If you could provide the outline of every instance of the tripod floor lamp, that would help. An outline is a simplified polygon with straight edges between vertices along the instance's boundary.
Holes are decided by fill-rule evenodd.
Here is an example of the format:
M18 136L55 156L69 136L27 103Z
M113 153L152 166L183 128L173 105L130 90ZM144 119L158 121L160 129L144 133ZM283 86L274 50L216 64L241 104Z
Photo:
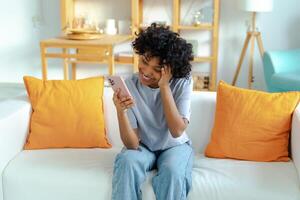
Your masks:
M235 85L242 65L249 43L251 43L250 50L249 66L248 79L248 88L251 88L254 81L253 72L253 65L254 45L256 40L259 50L260 54L262 57L264 53L263 42L262 44L261 34L256 28L256 13L259 12L268 12L272 10L273 6L273 1L271 0L240 0L240 8L243 10L247 11L252 12L252 15L251 26L248 31L245 39L241 53L232 83L232 85Z

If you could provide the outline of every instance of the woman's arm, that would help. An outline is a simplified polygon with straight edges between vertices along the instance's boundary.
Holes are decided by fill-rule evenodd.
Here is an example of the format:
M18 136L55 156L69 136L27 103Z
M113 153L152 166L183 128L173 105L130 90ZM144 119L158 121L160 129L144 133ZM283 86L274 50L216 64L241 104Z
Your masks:
M177 108L169 86L170 85L163 87L160 88L161 92L161 96L164 110L165 116L167 121L168 127L173 137L176 137L174 138L181 136L181 135L186 128L188 123L187 120L183 119L181 115L179 113Z
M121 138L124 145L129 149L137 149L139 145L139 141L138 136L137 129L133 129L130 124L126 112L122 111L124 112L117 112L118 119L119 125L119 129Z
M163 106L164 111L167 122L168 127L173 137L177 137L181 136L185 129L186 129L188 122L187 120L183 119L181 115L180 115L174 100L171 90L169 86L169 81L171 78L171 72L169 67L165 68L162 68L162 76L160 81L159 84L161 95Z
M128 149L137 149L139 145L138 130L131 127L128 117L126 113L126 110L134 105L134 103L133 99L129 97L120 99L119 97L119 93L121 91L119 91L115 93L114 92L113 100L116 107L119 126L120 136L123 143Z

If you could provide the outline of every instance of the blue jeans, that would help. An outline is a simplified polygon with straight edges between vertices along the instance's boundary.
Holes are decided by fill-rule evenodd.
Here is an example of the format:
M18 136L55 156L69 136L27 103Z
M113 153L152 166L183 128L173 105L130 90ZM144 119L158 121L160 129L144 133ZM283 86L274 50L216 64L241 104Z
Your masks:
M153 169L157 169L158 173L153 177L152 182L153 189L157 200L185 200L191 187L192 181L191 175L193 162L193 152L192 148L189 144L185 143L165 150L155 151L153 152L143 145L140 145L139 149L136 150L124 149L116 156L114 167L114 172L112 182L112 200L142 200L141 185L145 180L148 172Z

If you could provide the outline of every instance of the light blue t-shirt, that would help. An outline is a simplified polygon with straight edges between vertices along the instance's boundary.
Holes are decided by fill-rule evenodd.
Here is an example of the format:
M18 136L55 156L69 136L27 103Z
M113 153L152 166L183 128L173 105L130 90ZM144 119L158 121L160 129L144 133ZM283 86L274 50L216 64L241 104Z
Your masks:
M133 128L138 128L139 135L141 143L147 146L150 150L154 151L158 150L162 150L185 143L189 141L188 135L184 132L180 137L174 138L169 131L163 108L162 101L159 88L151 88L147 86L141 84L139 79L138 74L133 74L130 78L126 79L125 82L135 101L135 104L132 108L128 109L127 114L132 127ZM178 110L181 116L189 121L190 115L190 108L192 89L192 79L178 78L180 79L172 79L169 84Z

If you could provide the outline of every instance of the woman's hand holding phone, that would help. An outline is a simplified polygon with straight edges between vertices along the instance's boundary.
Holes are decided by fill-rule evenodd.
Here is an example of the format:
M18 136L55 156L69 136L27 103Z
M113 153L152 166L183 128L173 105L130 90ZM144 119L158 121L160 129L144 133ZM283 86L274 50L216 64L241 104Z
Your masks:
M120 94L121 90L119 89L118 89L114 92L113 99L113 100L117 110L117 112L126 112L128 108L130 108L134 105L134 101L132 97L130 96L121 96Z
M134 105L134 101L125 83L121 77L119 76L109 76L107 78L110 83L112 88L114 92L113 99L117 112L117 116L118 118L120 135L124 145L128 148L133 149L137 149L139 145L139 140L137 134L137 130L132 128L129 121L128 117L126 113L127 109L132 107Z
M121 111L123 112L134 105L134 101L122 77L118 76L107 76L107 80L108 80L114 92L113 100L116 107L117 111Z

